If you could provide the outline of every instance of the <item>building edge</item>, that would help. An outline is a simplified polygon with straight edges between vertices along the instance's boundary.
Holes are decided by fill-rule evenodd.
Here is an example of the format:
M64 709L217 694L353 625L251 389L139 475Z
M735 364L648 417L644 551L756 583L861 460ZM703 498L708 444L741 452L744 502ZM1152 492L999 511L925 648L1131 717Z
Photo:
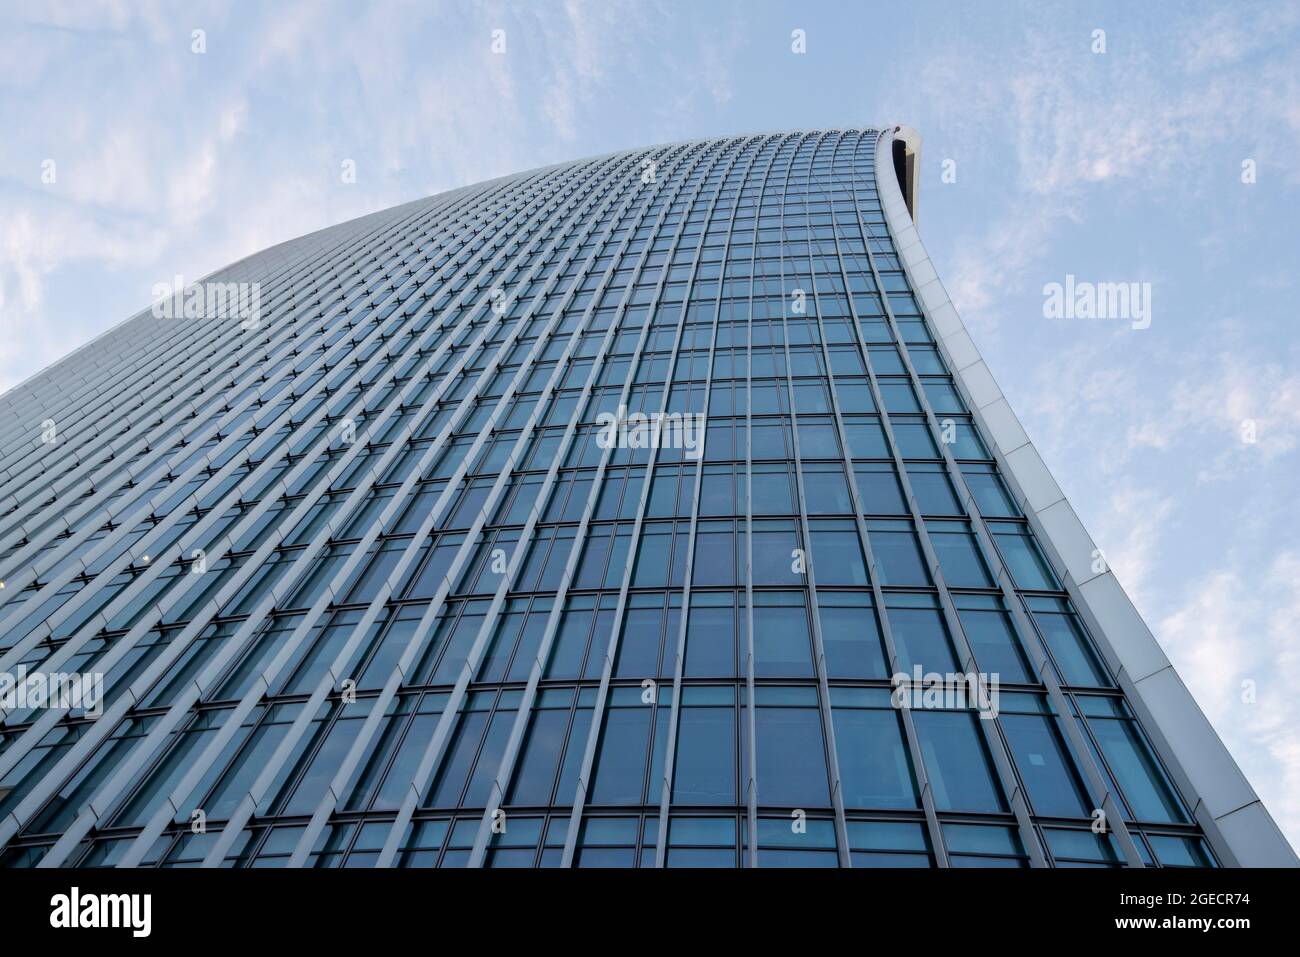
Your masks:
M916 198L921 142L918 131L898 124L878 133L876 179L885 218L906 275L960 393L983 434L992 441L995 460L1093 638L1218 857L1230 867L1297 867L1300 860L1244 775L1113 574L1092 571L1096 547L1026 433L980 355L938 275L916 227Z

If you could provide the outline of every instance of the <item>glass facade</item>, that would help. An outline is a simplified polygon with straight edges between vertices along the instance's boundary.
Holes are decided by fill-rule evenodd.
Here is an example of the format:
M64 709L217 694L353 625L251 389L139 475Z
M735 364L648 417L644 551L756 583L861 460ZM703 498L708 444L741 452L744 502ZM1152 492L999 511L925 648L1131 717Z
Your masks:
M709 139L550 167L406 205L269 249L214 277L260 286L260 322L139 315L8 395L0 466L0 672L102 674L102 715L77 707L7 707L0 731L0 861L9 866L631 867L678 866L1215 866L1216 858L1165 767L991 455L902 268L875 184L880 132L863 129ZM948 697L898 707L898 673L987 677L1000 692L995 713ZM601 422L641 412L701 422L703 445L611 440Z

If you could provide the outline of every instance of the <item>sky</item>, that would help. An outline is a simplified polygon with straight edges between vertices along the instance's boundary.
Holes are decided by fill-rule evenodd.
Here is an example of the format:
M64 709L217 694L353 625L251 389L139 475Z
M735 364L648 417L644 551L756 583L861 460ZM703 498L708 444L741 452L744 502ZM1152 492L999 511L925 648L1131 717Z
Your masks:
M551 163L670 141L788 129L907 123L923 135L917 221L938 271L1003 391L1109 563L1292 844L1300 847L1300 538L1300 338L1293 306L1300 269L1300 3L853 3L618 0L474 4L466 2L30 3L0 0L0 393L148 305L154 284L195 278L279 241L421 196ZM1150 283L1150 323L1044 316L1045 285L1075 281ZM792 31L804 31L805 53L793 52Z

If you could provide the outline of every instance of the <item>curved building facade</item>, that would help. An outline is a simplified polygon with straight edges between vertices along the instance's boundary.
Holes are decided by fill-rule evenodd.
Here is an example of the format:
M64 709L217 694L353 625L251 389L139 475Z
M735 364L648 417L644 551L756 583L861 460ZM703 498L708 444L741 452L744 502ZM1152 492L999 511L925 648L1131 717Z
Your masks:
M1109 573L1007 406L945 294L915 229L918 137L897 128L791 132L682 143L550 167L417 201L279 245L189 285L0 398L0 691L0 861L9 866L1223 866L1295 863L1294 855Z

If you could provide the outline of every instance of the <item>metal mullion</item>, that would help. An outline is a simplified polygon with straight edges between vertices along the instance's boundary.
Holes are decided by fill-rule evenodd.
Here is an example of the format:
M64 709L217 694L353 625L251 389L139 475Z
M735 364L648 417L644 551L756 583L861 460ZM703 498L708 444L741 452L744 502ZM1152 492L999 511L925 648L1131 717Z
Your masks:
M376 865L385 866L392 863L405 831L413 815L425 785L416 783L432 779L455 717L469 681L463 671L446 708L411 782L411 788L399 811ZM589 498L588 509L578 527L557 596L554 602L534 665L529 685L525 690L505 752L504 759L508 759L520 733L520 724L527 719L535 694L537 678L540 672L540 661L544 656L562 605L566 584L577 562L578 546L595 500L595 492L606 461L602 460L602 465L597 471L592 494ZM594 364L573 416L567 426L559 448L542 484L525 527L525 532L536 526L563 460L578 429L579 421L578 409L582 409L589 397L598 372ZM623 215L632 205L632 201L639 192L632 194L623 204L617 217L601 224L604 237L601 246L608 242L611 224L621 221ZM591 301L584 311L582 326L597 309L606 283L601 282L592 291ZM509 578L514 576L525 556L525 536L521 533L520 548L507 571ZM611 322L600 351L602 358L607 352L609 343L617 336L618 322ZM648 153L622 154L634 163ZM578 283L575 275L571 290L570 300L578 293ZM481 643L486 641L482 628L475 642L481 652ZM599 251L599 246L588 255L587 264L594 262ZM529 422L541 419L540 403ZM633 373L630 369L624 391L631 388ZM619 246L624 249L630 240L626 239ZM643 330L643 338L649 328L647 324ZM499 788L498 783L493 782L494 789ZM588 232L596 231L589 226ZM683 147L670 147L679 150Z
M224 477L240 467L275 435L276 423L293 418L295 409L329 388L328 377L324 377L299 398L272 423L268 423L261 435L268 438L255 440L223 466L221 470L206 481L205 485L222 481ZM219 503L202 519L171 546L161 550L163 556L176 549L182 554L191 547L232 501L239 501L234 496L261 480L256 471L251 473L227 493ZM148 552L152 547L148 540L176 523L183 515L173 512L103 570L95 578L111 577L131 562L123 563L123 559ZM31 631L23 643L29 647L51 631L54 624L77 609L85 598L78 596L67 601L41 625ZM381 364L381 354L377 352L343 384L334 387L334 393L348 395L356 383L360 382L365 371ZM325 401L305 420L295 428L295 436L309 433L321 419L325 418L329 403ZM289 435L275 448L276 456L265 459L259 466L258 471L266 470L270 464L281 460L294 440L294 435ZM412 329L420 316L430 311L427 304L409 316L404 326L398 318L398 309L388 317L400 329ZM274 500L267 494L254 510L241 518L239 525L248 526ZM313 363L312 368L324 367L335 349L342 351L348 340L340 339L331 349ZM296 473L304 469L309 461L305 455L297 467L279 480L276 487L285 489ZM109 543L121 537L132 527L124 521L115 536L110 536L92 552L92 556L103 551ZM430 324L421 335L419 342L427 340L443 328L440 320ZM157 574L152 568L132 582L128 588L142 587ZM391 336L384 336L386 325L372 330L362 342L373 341L378 335L382 343L390 340ZM466 325L469 317L468 313L465 319L447 335L438 340L448 346L459 329ZM393 374L391 370L371 387L370 394ZM230 530L218 542L229 542L232 535L239 534L238 530ZM51 586L60 587L67 582L54 579L42 590L48 590ZM196 462L182 476L198 472L202 467ZM127 601L125 593L120 593L109 605ZM95 617L104 622L106 612L102 611ZM363 395L357 401L363 408L365 399ZM232 433L226 441L233 441L237 433ZM408 351L414 351L418 344L414 342ZM10 650L8 657L12 658L17 648ZM177 596L173 596L168 603L169 608ZM224 553L217 553L214 557L219 558ZM393 297L385 297L385 304ZM91 593L89 589L83 594L87 596ZM362 343L353 343L354 348Z
M539 681L560 621L568 588L582 554L580 546L586 543L586 532L603 487L603 480L613 453L612 447L603 452L595 473L591 490L553 604L536 653L521 707L503 753L473 849L467 867L481 866L486 853L494 796L498 806L504 802L506 786L513 772L515 760L531 719ZM563 455L557 455L557 463L548 473L526 528L533 528L542 511L542 504L548 496ZM636 368L630 367L620 399L625 401L635 383ZM702 162L703 156L697 145L682 147L688 149L692 171ZM666 255L665 266L656 289L656 301L671 269L671 257ZM671 197L667 198L657 224L661 224L682 187L678 185ZM647 322L643 325L636 355L648 337L653 324ZM602 345L602 357L620 325L612 322L606 344ZM638 261L637 272L642 268L651 251L652 243L647 243L647 248ZM625 314L626 302L618 307L624 310L619 319ZM580 409L590 397L584 395ZM574 425L579 420L575 411ZM563 449L568 449L567 437ZM686 176L680 182L685 185Z
M481 512L482 518L471 531L448 572L443 587L430 603L422 623L431 626L445 604L453 581L463 564L481 543L477 541L503 490L509 485L515 459L525 453L534 428L543 418L544 402L539 400L527 427L516 440L508 466L502 469ZM489 625L493 625L505 598L505 589L525 552L524 537L521 533L513 560L485 616L444 712L444 716L452 713L452 703L458 710L477 665L477 660L491 635ZM343 788L360 760L366 741L364 734L376 730L368 725L335 775L330 791L322 800L295 849L291 862L302 864L310 853L313 842L326 825L335 808L329 797L332 793L335 803L339 796L334 787ZM484 428L479 441L465 454L462 469L467 469L478 448L490 433L492 425L505 409L515 386L524 382L530 373L536 358L542 355L555 327L560 323L563 309L557 309L548 327L538 339L528 363L519 369L512 384L511 392L503 396L492 419ZM595 296L591 308L585 312L584 319L569 335L569 342L542 394L542 399L550 399L564 375L564 363L585 332L588 319L595 314ZM593 362L588 389L600 372ZM443 726L450 730L450 721L440 721L435 740ZM448 497L456 483L451 481L443 497ZM626 211L631 204L629 196L620 209ZM612 325L606 341L612 341ZM613 194L611 200L621 196L622 192ZM417 634L429 629L417 628ZM390 682L399 676L396 671Z
M808 595L808 610L811 615L816 675L822 725L831 775L831 793L840 867L851 867L846 819L833 723L829 684L825 669L825 650L821 632L815 573L815 561L805 563L805 585ZM800 514L799 518L805 554L810 554L812 546L811 529L807 515L797 423L797 415L787 318L783 307L782 327L786 360L786 376L791 396L791 426ZM817 325L832 411L844 456L842 468L849 472L847 452L848 446L844 440L835 393L834 380L821 319L821 311L816 289L816 272L812 267L811 249L815 239L811 238L812 227L806 199L804 218L810 233L809 272L811 278L815 320ZM824 146L824 138L819 138L810 161L815 164L817 152ZM832 155L832 168L842 140L837 139ZM783 198L782 229L784 234L785 216Z
M179 428L179 439L201 444L228 424L237 421L255 400L255 396L249 396L240 405L214 421L210 411L206 421L201 421L195 413L194 396L186 401L193 420L191 427L197 434L186 435L186 427ZM99 494L79 504L74 512L78 513L77 521L94 512L100 500L106 500L126 481L136 477L145 469L162 467L156 454L152 459L135 466L106 466L112 473L106 478L116 478L115 482L100 489ZM59 562L78 564L84 569L86 559L94 560L91 554L81 558L73 552L78 539L83 540L97 530L97 526L84 525L73 533L45 563L37 562L30 568L30 574L39 576L58 566ZM148 480L139 482L139 491L114 504L112 514L120 513L153 485ZM136 440L133 447L148 445L155 437L166 434L173 429L163 420L146 435ZM200 388L209 389L214 382L224 384L228 375L233 384L236 378L233 373L221 371L208 374ZM57 533L59 529L48 525L38 538L24 546L23 552L33 552L41 547L42 541ZM116 540L111 537L91 552L95 555L101 553ZM179 408L173 415L173 423L185 420L185 408ZM122 519L122 524L133 527L135 516ZM220 398L213 396L209 403L214 410ZM71 523L65 519L63 525L72 532ZM135 513L143 518L144 505ZM119 449L113 456L131 453ZM286 328L281 337L290 334L291 330ZM93 484L95 477L91 476L86 481ZM239 433L233 431L228 440Z
M745 617L746 665L743 713L747 731L746 737L748 777L743 783L747 822L748 864L750 868L758 868L758 817L755 647L754 638L753 531L754 522L752 486L752 403L746 401L746 513L744 529L746 613ZM794 160L807 134L791 134L781 139L764 181L756 214L755 259L757 263L762 216L762 200L772 182L771 169L786 143L791 143L780 192L781 210L777 246L783 250L785 206ZM751 285L751 310L746 378L746 397L752 393L753 369L753 342L752 289ZM782 312L784 312L784 284L785 258L783 251L780 255ZM791 415L793 411L793 394L789 398ZM765 317L764 322L770 324L772 317ZM766 282L763 295L767 298Z
M868 358L867 369L874 401L877 406L918 542L931 575L949 635L967 672L979 673L970 667L976 663L942 574L938 559L925 527L887 411L882 399L876 374ZM1006 743L994 718L978 720L981 732L988 746L1002 789L1017 823L1024 844L1033 866L1047 866L1044 847L1030 816L1027 797ZM867 259L897 350L901 353L906 349L881 282L868 241L864 244L867 250ZM867 233L856 198L855 188L855 207L865 240Z
M338 570L322 595L287 642L286 646L266 668L261 678L264 687L269 686L294 649L310 631L327 607L335 587L341 587L366 557L370 545L378 535L386 520L407 505L406 495L397 494L385 509L372 530L353 551L350 560ZM386 584L380 590L361 622L355 627L353 636L339 654L309 702L312 706L309 710L313 715L337 681L335 674L354 652L391 593L391 584ZM479 374L479 382L487 381L493 376L502 356L513 347L525 323L518 322L511 334L497 346L496 358ZM370 482L374 481L389 461L404 451L404 444L414 429L409 425L400 437L393 442L381 462L370 468ZM419 467L413 470L400 489L407 493L417 484L424 469L443 448L436 440L426 452ZM458 366L462 369L470 358L478 354L487 334L505 318L504 314L486 323L473 346L467 349ZM322 545L335 530L336 526L349 520L347 502L340 513L332 518L313 541L313 545ZM400 407L414 390L423 387L421 380L425 371L412 376L406 388L390 403L390 407ZM393 574L397 575L419 554L422 537L417 535ZM291 731L292 740L287 740L277 752L277 757L296 741L311 718L308 714L308 720L295 723L296 735ZM173 798L180 800L197 781L197 775L192 775L196 780L179 784L173 793ZM238 707L247 710L256 703L255 688ZM476 399L476 393L470 393L460 401L459 410L467 409ZM365 487L361 486L348 498L357 505L363 500ZM149 848L141 836L133 847L132 853L142 853ZM444 439L451 434L456 418L454 414L441 434ZM211 757L215 757L224 739L209 744ZM454 371L445 378L444 389L457 379ZM560 209L571 209L578 203L571 197ZM425 370L439 359L436 354L426 359ZM215 660L207 670L212 671L225 665ZM425 404L430 410L437 401L436 395ZM330 472L331 477L345 466L346 461ZM233 727L229 720L218 735ZM228 829L233 837L242 827L242 823L239 828ZM520 251L515 258L517 263L525 253ZM563 213L552 213L552 222ZM535 245L535 240L530 244L519 243L518 246ZM502 256L499 252L493 262L499 261ZM432 524L436 514L425 524ZM167 825L163 820L159 831ZM120 866L129 866L125 859ZM252 615L250 621L261 616Z
M242 644L237 641L242 634L244 642L251 637L256 625L296 583L296 578L287 578L263 598L232 639L226 652L208 665L194 686L170 705L168 712L148 736L154 743L144 742L139 753L96 793L105 796L105 802L115 802L134 772L154 754L165 735L185 718L201 691L201 685L218 671ZM170 644L165 655L155 662L135 683L143 693L170 663L209 622L208 618L243 585L243 580L261 565L259 557L265 557L278 547L284 533L283 524L271 530L259 549L205 607L204 611ZM60 854L65 854L75 843L74 827L69 830L38 866L56 866ZM363 547L354 548L349 560L338 572L338 578L344 578L351 573L366 555ZM340 473L362 446L358 443L321 481L328 482ZM350 498L359 502L365 489L360 487ZM309 508L312 500L304 500L298 510ZM319 548L327 534L323 530L316 543ZM375 480L375 466L369 471L369 483ZM299 560L305 561L311 556L305 551ZM90 824L82 825L80 817L77 824L84 831ZM395 446L388 451L396 455ZM133 698L137 692L129 691Z
M194 690L172 704L166 720L173 722L180 720L182 713L187 712L200 690L201 685L219 676L220 671L225 665L225 659L231 656L235 653L239 638L242 634L246 641L254 627L280 597L297 584L297 578L288 578L263 599L255 611L249 617L230 643L229 651L221 657L209 663L196 685ZM363 541L363 545L353 549L350 559L337 573L332 583L325 590L332 595L333 582L343 582L366 556L367 546ZM478 347L492 328L499 324L499 318L488 322L481 331L474 346L468 349L460 361L461 368L476 352ZM347 466L347 462L363 447L360 443L356 443L353 448L322 480L327 484L340 472ZM414 388L417 384L413 379L405 390L391 398L388 406L388 410L399 408L407 392ZM313 545L320 547L333 529L332 523L327 523L327 527L317 537ZM350 497L350 501L355 500L358 504L364 495L365 486L360 486ZM400 447L398 443L394 443L385 455L384 460L397 455ZM368 484L373 482L377 478L376 471L379 465L370 467ZM274 538L277 543L283 533L279 530L287 525L287 520L282 520L281 526L275 530ZM376 381L375 385L369 390L371 394L384 383L389 376L385 376ZM217 595L216 602L224 600L225 593L235 587L233 583ZM439 358L436 354L425 360L426 368L432 365ZM437 324L432 324L426 331L425 339L439 328ZM315 499L306 499L299 507L298 511L310 506ZM321 612L317 610L316 615L304 620L304 625L314 622ZM390 510L395 511L401 502L395 501L391 502L386 512ZM147 686L144 682L145 677L150 677L150 683L154 680L152 676L147 675L141 677L140 682L143 691ZM223 733L226 728L231 728L233 734L233 727L228 722L223 727ZM256 562L250 560L245 564L255 566ZM364 633L362 632L355 637L358 642ZM160 817L163 813L161 808L155 818ZM179 636L174 644L180 646ZM495 261L500 259L502 254L498 253ZM448 384L453 380L454 375L448 379ZM409 426L405 435L409 436L410 432ZM466 313L466 321L472 313ZM310 556L304 553L303 560ZM465 401L469 402L472 397L467 397ZM372 360L380 357L375 355ZM375 528L374 535L379 531ZM265 544L262 550L267 550ZM303 571L310 571L308 567ZM318 601L318 608L322 602ZM151 667L150 672L156 670ZM158 745L154 745L155 752ZM322 600L326 597L323 593ZM342 520L336 516L336 520Z
M389 576L389 583L383 585L362 619L354 629L357 633L336 656L329 673L332 682L322 681L316 692L322 696L336 681L334 674L354 653L363 633L375 619L391 594L393 580L400 580L408 566L419 556L422 545L445 507L449 504L455 485L451 482L435 504L430 515L422 524L421 528L412 539L412 544ZM269 783L264 774L254 785L249 794L228 823L216 847L209 855L208 862L214 864L220 863L221 856L242 829L255 804L262 799L254 796ZM412 471L410 483L403 483L403 489L408 489L419 483L418 479L432 462L436 452L443 451L439 443L435 442ZM471 457L467 452L461 467L457 470L456 475L463 477ZM406 507L406 498L395 496L393 515L397 514L397 506ZM287 658L287 654L281 654L268 670L279 667L281 662ZM441 434L444 438L450 436L453 426L450 421ZM521 382L529 366L522 366L516 380ZM446 594L444 587L434 599L435 604ZM281 745L281 751L293 745L295 741L291 740ZM390 683L401 676L400 668L390 678ZM540 350L536 346L529 360L529 365ZM473 533L466 538L467 543L473 543ZM413 646L420 641L417 627L417 636L413 641ZM475 396L471 395L464 400L474 401ZM562 309L556 311L557 319ZM389 690L386 686L381 695Z
M281 355L274 358L267 355L263 362L279 363L286 360L297 354L297 348L302 344L306 344L309 340L309 334L292 322L287 323L279 338L282 342L287 338L293 339L287 351L283 350ZM218 430L231 422L237 421L243 410L237 408L227 413L217 420L216 424L202 425L195 416L195 423L188 427L182 427L180 431L182 436L188 440L191 436L187 435L187 431L195 431L201 434L210 434L214 429ZM352 294L354 301L361 295L372 296L369 287L375 280L362 277L356 285ZM206 389L213 380L221 380L227 373L234 382L240 377L238 371L230 372L223 370L210 373L206 376L202 387ZM232 361L237 361L236 370L244 366L246 376L255 371L255 367L251 365L252 355L245 349L245 354ZM165 422L146 435L142 441L151 441L159 434L166 434ZM322 306L320 315L322 328L326 313L342 308L335 305L332 310ZM261 346L261 351L265 353L270 352L272 340L268 338L265 345ZM388 239L388 249L395 249L400 245L396 239ZM379 261L377 257L372 250L366 264ZM360 267L354 267L348 277L361 275ZM193 406L195 400L191 397L189 404L191 411L196 411ZM125 474L130 475L139 470L127 468ZM125 503L116 505L116 510L120 511L125 507ZM294 305L289 305L290 311L297 311L298 307ZM328 269L330 264L326 263L320 270ZM354 265L357 258L355 252L352 253ZM290 290L290 299L295 294L295 290ZM428 232L430 228L424 227L421 232ZM390 281L385 271L385 281ZM82 531L89 534L93 529ZM286 370L280 377L289 374ZM414 270L407 274L414 276ZM344 250L344 256L348 255L348 251ZM318 299L323 298L318 291ZM251 403L251 397L245 405ZM390 227L390 231L398 227ZM343 288L341 283L338 288ZM130 499L125 500L129 504ZM86 506L83 511L90 507Z
M174 647L169 647L168 652L173 657L181 651L183 646L180 643L184 641L187 637L192 638L202 626L207 625L207 620L205 616L215 611L220 604L237 586L233 583L225 588L219 595L208 603L203 610L183 633L176 638ZM137 684L144 684L145 680L152 681L156 677L156 673L160 667L165 667L170 662L166 658L154 664L149 671L138 680ZM281 596L289 586L289 582L293 580L291 578L274 590L272 594L276 596ZM328 478L323 481L329 482L346 464L346 458L345 461L338 464L329 474ZM425 338L432 334L439 327L435 324L429 327L426 331ZM283 533L278 529L272 534L277 542ZM425 361L427 365L431 365L437 358L436 354ZM140 632L139 626L133 630L137 639ZM305 500L301 505L306 506L311 505L310 501ZM0 760L4 760L9 758L9 754L5 754ZM348 456L357 454L355 448ZM90 737L97 737L93 733ZM119 642L119 646L125 642ZM249 562L251 567L254 563ZM81 742L77 743L80 747ZM468 321L468 315L465 321ZM467 356L472 353L467 353Z
M653 445L647 458L646 473L634 521L614 615L614 624L608 641L603 668L575 793L561 866L571 868L587 796L589 779L594 765L596 748L599 744L613 670L621 640L632 573L636 563L643 525L659 449ZM690 307L691 294L708 233L709 216L717 203L718 190L709 201L700 234L700 240L690 278L683 293L682 310L665 378L664 392L659 409L661 414L667 409L671 392L670 385L677 361ZM683 228L707 184L707 172L691 198L691 205L682 217ZM726 172L736 165L735 152L724 154L720 151L712 159L710 169L721 164L726 154ZM717 320L717 303L715 299L715 329ZM636 367L635 363L630 372L635 378ZM671 257L665 265L671 270Z
M995 564L997 586L1033 661L1036 671L1044 685L1083 772L1095 807L1103 810L1107 823L1111 825L1129 866L1146 867L1124 820L1123 810L1092 757L1076 714L1055 675L1045 644L1027 614L1007 568L985 524L981 512L947 443L940 443L940 453L947 473L968 513L971 528L980 544L986 560ZM937 434L941 434L938 418L931 405L905 345L898 335L896 323L882 290L888 319L900 346L899 351L909 378L930 428ZM899 255L900 268L907 276L919 309L925 314L903 259ZM878 273L868 251L876 284L880 286ZM959 389L956 378L949 371L949 380ZM897 251L891 233L890 244ZM926 318L927 332L932 327ZM964 394L962 400L971 405Z
M832 394L839 438L844 450L847 477L855 514L855 521L868 570L868 580L878 624L893 673L898 673L900 657L888 617L884 592L880 583L852 460L838 410L838 396L832 384ZM911 709L898 709L915 777L920 791L921 807L935 860L939 867L948 867L948 861L928 773ZM850 316L856 335L856 344L862 356L869 380L868 385L883 429L885 418L874 379L863 334L852 298L846 291L849 302ZM837 256L841 255L836 237Z
M83 558L69 557L76 560L84 569L86 560L93 560L97 555L101 554L115 541L119 540L129 529L134 527L136 516L132 516L122 520L122 528L114 535L108 537L90 553ZM222 475L227 474L234 469L239 467L248 458L253 446L257 444L255 440L241 454L237 455L229 462L224 466L222 470L208 480L208 482L215 480L220 481ZM206 427L209 429L214 429L218 431L226 421L236 419L241 413L237 411L233 411L225 416L216 425ZM252 424L251 420L238 432L233 432L225 440L226 443L233 442L242 432L247 430ZM201 467L199 463L195 463L182 475L195 474L199 471ZM290 415L294 407L306 399L310 393L305 395L296 402L281 417L279 421L283 419L285 415ZM133 498L128 498L116 507L119 512L130 504ZM152 486L152 481L145 481L140 483L140 487L142 491L146 490ZM159 525L144 537L157 533L159 528L169 524L166 520ZM323 365L328 358L329 354L328 352L315 364L318 366ZM339 349L348 340L342 339L335 343L334 349ZM291 374L292 369L287 369L282 372L278 378L282 378ZM159 497L165 496L167 492L161 493L148 503L150 506ZM72 544L68 543L63 547L62 551L66 553L70 550ZM87 534L92 534L96 530L92 528L87 528L82 531ZM273 434L274 428L269 423L265 431ZM40 574L40 571L33 567L33 574ZM254 397L250 396L246 401L251 403ZM141 509L137 510L137 514L144 511L143 505ZM164 463L159 463L157 468L161 468ZM141 545L142 553L144 548L149 546ZM319 387L323 385L324 380L317 386ZM75 610L75 605L68 611ZM32 600L38 600L35 595ZM140 519L143 520L144 516L140 515ZM118 562L120 562L121 556L119 556ZM62 606L59 611L63 612ZM358 329L363 328L358 325ZM287 354L284 358L288 358Z
M190 367L205 363L210 364L217 360L221 353L214 356L194 355L192 359L185 360L186 354L193 354L193 345L196 340L200 342L215 342L222 334L221 328L208 325L196 324L187 339L173 346L168 346L168 351L181 357L183 361L188 361ZM118 370L114 372L105 372L106 376L110 375L115 384L120 383L119 392L125 391L129 394L130 383ZM325 253L321 253L314 268L317 274L325 274L333 262ZM144 374L154 376L147 370L156 369L159 363L156 357L147 356L139 362ZM286 290L283 284L290 281L281 272L268 281L275 284L274 293L280 293ZM113 406L109 396L101 396L106 413L102 418L111 420L112 416L108 413L112 410ZM389 223L386 228L388 233L394 233L406 227L406 221L400 221L395 223ZM239 347L233 343L228 345L225 354L233 356L239 353ZM309 253L295 261L293 265L301 266L301 261L310 259L312 254ZM134 317L138 320L144 322L148 321L145 311ZM43 463L47 473L52 475L54 473L49 471L50 463ZM210 331L210 335L206 339L202 336L205 329ZM168 360L162 367L166 368L175 360ZM98 428L92 434L97 438L100 433ZM266 270L275 268L263 265L261 269ZM200 395L204 384L201 380L199 387ZM202 378L206 380L211 379L211 373ZM284 266L284 272L288 272L291 266ZM234 267L226 267L222 272L226 272ZM286 329L292 328L292 323L287 323ZM207 281L215 273L199 282ZM172 399L174 403L179 401L179 397ZM290 298L292 298L292 289L290 289ZM159 389L165 387L160 384ZM0 495L5 494L0 490ZM416 216L422 215L416 212ZM252 261L257 260L254 256ZM110 448L112 443L110 438Z
M661 868L666 865L667 837L672 786L684 675L684 662L690 611L691 582L693 577L695 543L699 518L699 505L705 461L702 455L696 475L689 531L689 542L682 603L682 611L674 663L673 688L663 766L663 776L658 814L659 821L656 839L655 867ZM727 244L724 248L723 268L720 277L720 291L725 280L735 221L744 184L762 153L763 145L767 143L779 144L779 137L750 137L745 144L756 144L755 156L748 163L733 208ZM720 316L715 314L704 400L707 450L707 424L713 384L713 373ZM776 155L775 144L763 171L764 184ZM752 264L757 256L751 251L750 302L752 312L753 290ZM730 416L734 441L734 424L736 420L734 403ZM756 248L758 231L756 214L753 237ZM733 583L730 593L734 604L737 589ZM748 379L749 359L746 349L746 383ZM735 465L729 465L734 477ZM735 382L734 367L731 382ZM748 432L745 440L748 451ZM732 526L734 534L735 521L733 517Z

